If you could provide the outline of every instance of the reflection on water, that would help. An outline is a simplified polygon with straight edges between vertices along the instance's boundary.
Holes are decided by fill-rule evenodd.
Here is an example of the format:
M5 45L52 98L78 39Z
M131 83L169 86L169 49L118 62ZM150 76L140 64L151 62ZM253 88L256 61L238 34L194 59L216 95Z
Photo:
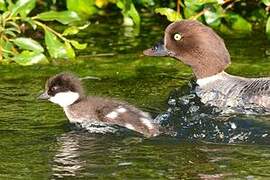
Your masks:
M244 145L239 146L233 145L227 145L187 143L184 141L174 138L160 137L149 140L138 137L117 136L113 135L108 136L91 134L84 132L75 131L64 133L57 141L58 147L53 158L52 167L52 179L63 178L85 178L92 179L101 178L106 179L110 178L123 179L153 179L157 178L166 179L188 179L192 177L195 179L227 178L231 179L238 178L242 179L251 178L270 177L269 170L270 161L269 163L270 152L268 146L260 146L258 149L256 146ZM243 161L245 164L244 168L242 165Z
M60 178L61 178L69 176L76 176L83 167L84 161L80 159L80 154L79 147L80 149L79 140L80 136L73 132L69 132L64 134L58 138L57 137L57 142L59 146L59 148L56 153L56 154L53 159L53 165L52 169L53 173L53 176Z

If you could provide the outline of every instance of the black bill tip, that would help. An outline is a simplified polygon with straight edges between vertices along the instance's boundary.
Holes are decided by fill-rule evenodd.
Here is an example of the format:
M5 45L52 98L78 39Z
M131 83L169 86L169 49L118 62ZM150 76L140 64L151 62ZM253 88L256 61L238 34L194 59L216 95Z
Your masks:
M143 54L147 56L167 56L168 54L168 52L164 46L164 41L163 39L157 43L151 48L147 49L143 51Z
M46 93L48 92L45 92L41 94L36 98L38 99L43 100L47 100L51 97Z

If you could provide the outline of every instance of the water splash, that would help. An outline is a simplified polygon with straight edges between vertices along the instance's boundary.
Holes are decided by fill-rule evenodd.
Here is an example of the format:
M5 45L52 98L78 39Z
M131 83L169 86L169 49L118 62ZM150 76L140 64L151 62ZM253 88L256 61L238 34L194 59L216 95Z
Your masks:
M168 107L167 111L159 115L155 119L156 122L160 123L166 134L193 141L196 140L200 140L217 143L255 143L270 144L270 124L266 122L267 116L260 117L256 116L256 121L254 116L246 116L234 114L228 114L231 110L204 105L200 100L196 93L196 84L191 82L188 86L180 89L175 89L171 94L168 100ZM265 118L261 122L260 119Z

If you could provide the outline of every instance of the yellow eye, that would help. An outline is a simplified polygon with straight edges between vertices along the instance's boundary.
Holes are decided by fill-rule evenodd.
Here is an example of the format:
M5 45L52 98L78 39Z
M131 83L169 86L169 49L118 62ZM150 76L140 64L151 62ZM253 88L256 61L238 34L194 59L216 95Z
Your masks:
M181 40L182 37L180 33L175 33L174 35L174 39L177 41Z

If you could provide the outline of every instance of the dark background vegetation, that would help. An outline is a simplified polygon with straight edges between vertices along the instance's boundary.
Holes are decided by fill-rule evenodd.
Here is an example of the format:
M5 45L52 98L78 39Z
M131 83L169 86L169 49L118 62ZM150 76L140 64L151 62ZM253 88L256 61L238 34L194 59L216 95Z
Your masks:
M270 25L269 14L270 0L172 0L168 1L156 0L67 0L63 1L57 0L51 0L47 1L41 0L0 0L0 60L2 64L8 64L16 62L21 65L30 65L38 63L48 63L55 59L65 59L76 60L76 54L75 49L79 50L87 47L86 43L77 41L73 39L79 31L87 28L90 22L94 22L101 17L113 18L116 16L121 16L122 22L120 28L131 27L139 34L140 32L141 19L147 16L161 16L160 20L175 21L183 19L196 19L204 23L222 33L235 36L241 36L252 33L255 30L265 33L265 38L270 37ZM63 25L59 28L55 23L59 23Z

